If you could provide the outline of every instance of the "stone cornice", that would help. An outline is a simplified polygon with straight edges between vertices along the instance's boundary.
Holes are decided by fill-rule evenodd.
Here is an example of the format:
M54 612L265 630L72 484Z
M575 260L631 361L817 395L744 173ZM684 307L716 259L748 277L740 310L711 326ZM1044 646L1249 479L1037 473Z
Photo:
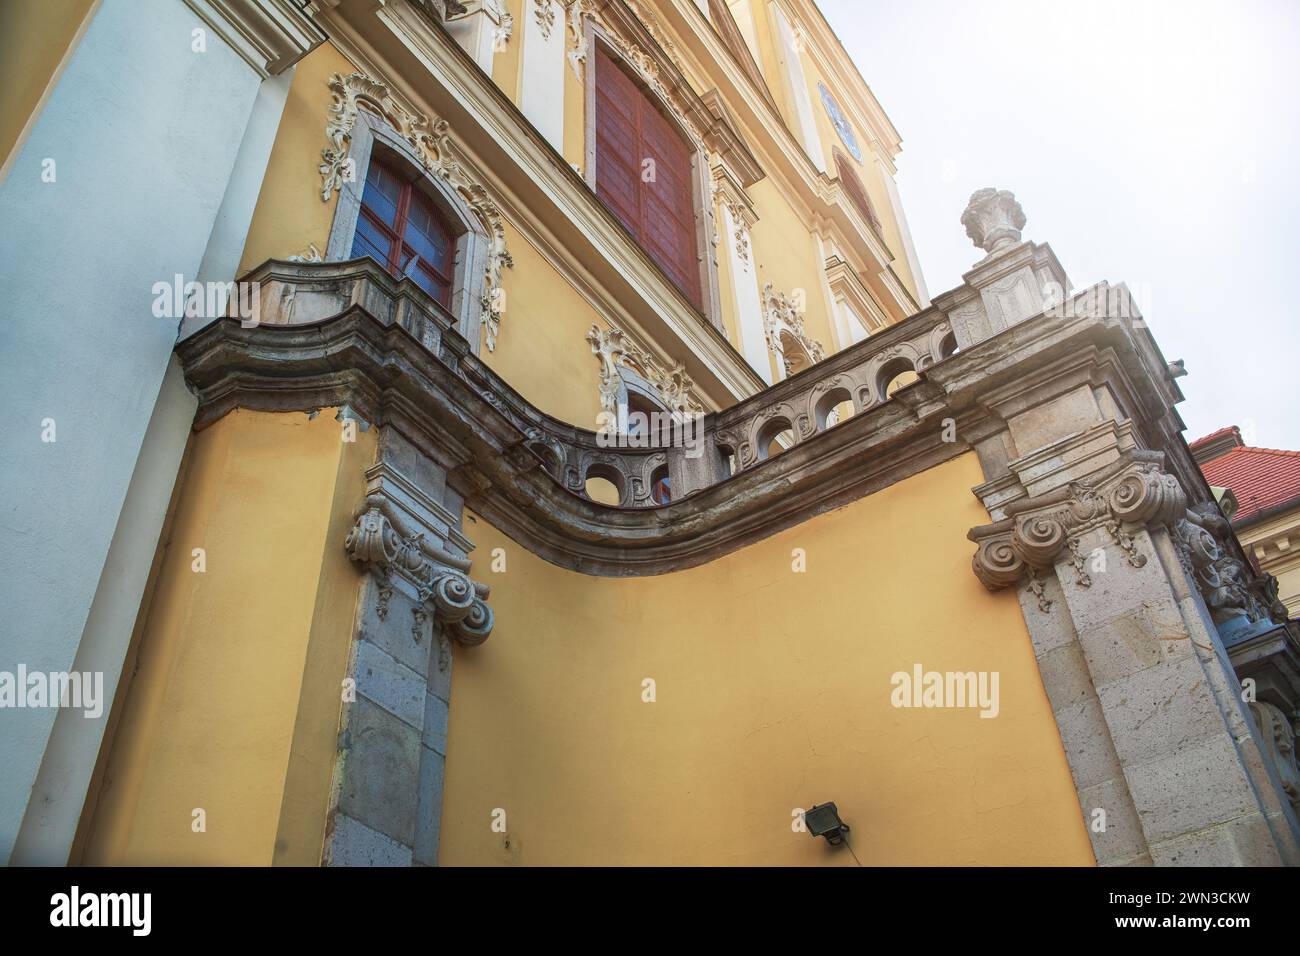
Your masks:
M1125 318L1085 310L1069 319L1040 316L941 361L944 313L928 309L702 421L702 458L688 461L682 448L603 448L594 433L554 419L533 407L473 354L446 312L366 259L347 263L269 263L252 274L273 273L282 284L298 276L295 310L311 324L276 324L274 312L260 326L245 328L234 318L217 321L179 344L176 351L199 398L198 428L236 407L298 411L345 404L364 420L394 427L449 473L449 483L470 507L548 561L602 575L648 574L699 564L969 451L1006 428L985 398L1033 383L1034 373L1080 355L1098 356L1097 373L1136 410L1147 402L1165 412L1161 396L1133 397L1165 364L1146 352L1144 331ZM581 491L593 465L614 473L624 484L623 507L606 507L588 499ZM674 502L657 507L649 496L649 471L665 461L673 470ZM886 400L883 388L899 367L914 367L922 378ZM775 428L790 430L792 446L769 459L763 438ZM850 400L857 413L834 428L825 427L825 411ZM728 478L723 449L733 452L738 472ZM945 442L948 418L956 428Z
M328 38L294 0L185 0L186 5L211 27L247 62L263 77L280 74Z

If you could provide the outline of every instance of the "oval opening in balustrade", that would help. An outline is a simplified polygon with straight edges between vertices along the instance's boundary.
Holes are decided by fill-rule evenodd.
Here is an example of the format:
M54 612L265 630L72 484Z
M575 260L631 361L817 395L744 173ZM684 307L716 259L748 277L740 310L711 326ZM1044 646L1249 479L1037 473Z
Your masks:
M757 437L756 446L757 453L760 460L768 458L783 451L794 443L794 434L793 427L789 420L785 418L778 417L767 422L760 430Z
M819 431L831 428L853 416L854 410L851 394L847 388L837 387L831 389L819 399L815 407L815 420Z
M614 506L619 505L623 500L625 485L623 477L616 468L602 463L595 463L588 468L584 486L587 497L594 502Z
M940 360L945 359L955 354L958 350L958 344L954 332L949 331L941 341L939 350L940 354Z
M734 449L728 445L718 444L716 447L721 459L721 464L723 472L723 478L729 478L735 475L737 470L736 463L736 458Z
M890 399L898 390L916 382L919 378L910 360L904 357L898 357L885 364L881 369L877 377L877 394L883 396L884 401Z
M671 486L668 466L664 464L654 470L651 476L651 496L654 502L659 505L665 505L671 502Z

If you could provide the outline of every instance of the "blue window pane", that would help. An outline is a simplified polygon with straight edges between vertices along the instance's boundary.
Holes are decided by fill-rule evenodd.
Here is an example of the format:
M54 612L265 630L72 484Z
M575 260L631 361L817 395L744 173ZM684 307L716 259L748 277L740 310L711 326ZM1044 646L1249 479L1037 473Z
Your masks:
M450 239L429 203L422 197L412 196L408 216L409 227L405 239L426 263L444 274L450 273Z
M396 224L397 205L401 190L401 184L394 175L378 163L372 162L368 167L366 183L362 200L363 204L370 209L383 221L392 227Z
M391 248L391 243L373 223L365 215L358 216L357 227L351 252L351 257L371 256L387 269Z

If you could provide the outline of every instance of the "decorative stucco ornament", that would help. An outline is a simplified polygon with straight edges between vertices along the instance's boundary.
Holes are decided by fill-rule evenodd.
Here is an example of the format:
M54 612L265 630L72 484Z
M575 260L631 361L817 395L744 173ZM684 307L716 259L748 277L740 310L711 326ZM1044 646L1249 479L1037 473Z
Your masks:
M960 219L968 236L976 246L991 254L1013 246L1021 241L1021 231L1026 223L1025 213L1011 191L983 188L974 192Z
M654 386L665 409L682 414L696 414L704 412L703 406L693 394L694 384L681 362L668 368L647 351L636 344L621 330L613 328L602 331L594 324L585 336L592 352L600 360L600 392L602 409L609 415L616 415L619 397L624 387L621 370L625 368L634 372Z
M535 19L543 39L549 39L556 23L556 8L553 0L533 0L534 12Z
M806 334L803 315L790 298L783 293L778 293L772 283L766 283L763 290L764 329L768 345L773 354L779 356L784 363L787 376L802 368L787 351L784 340L792 338L806 354L808 364L816 364L825 358L825 350L820 342Z
M501 286L503 270L514 265L506 245L504 220L484 186L468 173L456 157L447 121L440 119L431 120L422 113L408 111L398 102L385 84L358 71L346 77L336 73L329 78L328 85L333 96L326 128L329 145L323 151L319 169L323 179L322 201L328 202L332 193L342 187L348 168L351 132L357 120L359 110L363 105L382 118L412 146L427 171L445 180L460 196L488 233L489 243L485 281L480 301L487 349L495 350L504 304Z

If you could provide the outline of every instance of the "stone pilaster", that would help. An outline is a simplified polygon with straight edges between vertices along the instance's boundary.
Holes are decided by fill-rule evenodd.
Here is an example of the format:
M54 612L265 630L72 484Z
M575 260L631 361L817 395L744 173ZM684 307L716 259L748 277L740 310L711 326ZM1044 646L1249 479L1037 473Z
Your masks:
M344 701L324 853L326 865L436 865L454 644L473 646L488 638L493 622L487 587L468 578L470 542L460 532L462 501L446 484L446 473L387 425L380 439L379 461L368 470L367 496L357 509L357 521L343 544L352 558L365 567L349 671L354 693Z
M1033 364L1014 386L991 390L981 401L1006 427L976 445L988 480L974 489L995 522L971 530L975 573L989 589L1016 586L1098 862L1104 865L1300 864L1300 831L1279 763L1268 751L1284 752L1290 742L1271 711L1260 708L1253 720L1224 641L1267 632L1277 626L1185 445L1175 439L1177 392L1154 346L1141 365L1122 368L1114 355L1098 349ZM990 254L967 277L967 286L942 297L963 347L1023 322L1047 323L1080 307L1059 297L1065 275L1044 247L1018 241L1025 218L1010 193L980 190L962 220L974 240ZM1130 300L1123 296L1089 297L1086 307L1146 335Z
M1297 863L1294 822L1279 801L1218 634L1184 567L1174 528L1186 511L1182 490L1153 460L1134 452L1094 480L1073 481L1066 492L1022 501L1007 520L971 531L979 545L975 572L992 588L1024 575L1038 612L1028 612L1044 679L1080 791L1081 808L1091 824L1097 809L1106 811L1107 830L1091 832L1099 863ZM1129 806L1135 808L1140 832L1130 826Z

